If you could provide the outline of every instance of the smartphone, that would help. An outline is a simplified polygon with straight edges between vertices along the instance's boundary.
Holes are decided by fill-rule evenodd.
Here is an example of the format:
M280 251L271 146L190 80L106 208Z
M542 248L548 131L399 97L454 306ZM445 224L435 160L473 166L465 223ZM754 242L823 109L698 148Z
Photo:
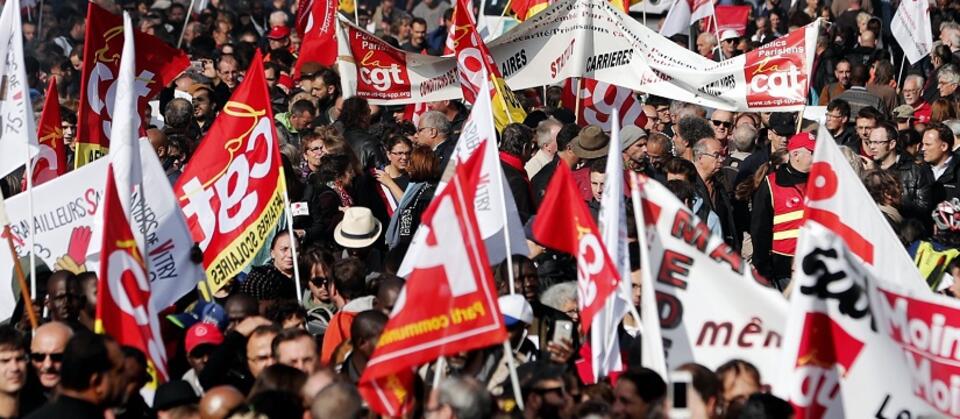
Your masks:
M564 340L573 343L573 322L568 320L557 320L554 322L553 333L551 338L551 342L558 343Z
M669 390L668 396L671 400L671 404L669 417L673 419L687 419L691 418L688 401L688 390L692 384L692 377L690 372L686 371L677 371L670 373L668 390Z

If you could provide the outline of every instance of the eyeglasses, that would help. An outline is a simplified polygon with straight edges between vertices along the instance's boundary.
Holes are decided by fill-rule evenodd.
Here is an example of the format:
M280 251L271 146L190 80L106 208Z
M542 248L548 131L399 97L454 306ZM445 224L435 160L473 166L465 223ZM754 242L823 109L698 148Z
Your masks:
M51 362L58 363L63 361L63 352L59 353L31 353L30 358L33 362L40 363L45 361L48 356L51 360Z
M714 126L719 127L721 126L727 129L729 129L733 126L732 122L716 120L712 120L711 122L712 122Z
M310 280L311 284L315 286L320 287L326 286L327 282L328 284L328 279L324 277L312 277Z
M396 156L410 156L411 152L410 151L402 152L398 152L390 151L389 154Z
M917 88L913 89L904 89L901 91L905 94L914 94L920 92L921 89L920 88Z
M433 127L421 127L419 128L418 128L416 132L418 133L422 131L423 130L429 129L433 129Z
M316 153L324 149L321 147L309 147L311 148L307 148L307 152Z
M717 153L702 153L699 155L703 156L707 156L712 157L719 160L721 156L721 153L719 152L715 152Z

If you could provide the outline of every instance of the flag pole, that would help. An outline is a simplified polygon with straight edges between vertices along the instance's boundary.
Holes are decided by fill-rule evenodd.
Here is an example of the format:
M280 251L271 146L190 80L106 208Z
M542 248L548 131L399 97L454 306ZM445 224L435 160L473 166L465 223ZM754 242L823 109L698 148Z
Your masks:
M579 125L580 98L581 90L581 85L582 77L577 77L575 93L575 123Z
M711 1L711 7L713 15L714 25L714 30L717 42L717 46L718 56L722 62L725 58L722 49L722 43L720 39L719 26L719 21L716 14L715 6L713 6Z
M522 411L524 410L523 397L520 387L517 373L515 360L513 354L512 345L508 336L508 338L504 340L503 346L504 350L504 356L506 357L507 361L510 379L514 395L514 399L518 408Z
M287 230L289 237L293 262L294 277L296 286L295 295L298 302L302 300L302 293L298 259L296 239L293 229L293 223L291 207L287 190L284 186L283 191L283 196L285 208L285 215L288 227ZM284 172L281 170L281 176L284 176Z
M196 0L190 0L190 3L184 23L180 33L176 47L180 50L182 43L186 27L187 27L190 22L192 16L195 3Z
M439 356L435 364L434 373L432 384L432 389L438 389L443 375L443 371L445 367L445 356Z
M907 60L906 56L901 57L901 64L897 79L897 92L900 93L902 89L901 88L903 81L902 79L905 66L905 64Z
M29 241L28 239L29 249L30 283L30 295L31 299L36 299L36 267L35 244L36 226L35 222L33 187L33 165L29 150L29 146L26 149L26 170L24 174L26 178L29 219Z

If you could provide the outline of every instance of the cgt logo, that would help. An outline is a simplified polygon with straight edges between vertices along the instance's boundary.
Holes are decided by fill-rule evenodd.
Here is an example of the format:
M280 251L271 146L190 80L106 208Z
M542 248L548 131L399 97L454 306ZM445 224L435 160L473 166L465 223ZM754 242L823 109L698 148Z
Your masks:
M351 29L352 33L350 40L353 57L361 57L357 63L359 76L358 85L358 94L366 97L396 99L410 97L410 83L406 68L405 55L370 35Z
M771 107L795 105L804 103L808 76L803 71L805 58L804 31L797 31L785 37L781 38L747 55L744 70L744 74L748 87L746 100L749 107Z
M361 61L360 76L363 81L379 91L384 92L388 91L392 88L394 84L403 84L400 67L396 64L391 64L388 66L382 66L379 61L372 58L375 53L373 50L367 52Z
M864 347L864 343L847 333L842 327L826 314L818 312L807 312L804 322L803 330L796 363L796 374L798 378L794 380L793 386L790 390L790 402L794 405L796 417L807 418L836 417L842 415L843 410L840 389L840 380L852 367Z

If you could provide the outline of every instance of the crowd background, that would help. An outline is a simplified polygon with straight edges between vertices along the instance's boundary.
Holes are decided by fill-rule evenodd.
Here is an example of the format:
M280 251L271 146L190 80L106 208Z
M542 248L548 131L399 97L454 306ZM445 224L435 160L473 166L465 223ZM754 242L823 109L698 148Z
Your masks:
M45 323L31 333L22 310L0 329L0 417L345 418L369 415L355 388L405 280L395 274L435 190L469 111L460 101L430 102L415 124L402 107L375 106L360 98L343 98L336 69L303 62L299 79L292 76L300 43L293 25L297 5L287 0L212 1L192 16L185 2L166 0L96 2L112 12L130 11L139 30L183 48L192 64L153 104L147 136L173 183L241 80L257 48L265 53L265 68L291 202L301 204L292 224L299 258L294 260L287 230L276 233L258 262L208 302L191 293L161 319L173 380L159 387L150 408L137 391L149 380L144 354L93 333L98 279L94 273L41 270L37 303ZM888 26L898 3L876 1L766 0L755 4L745 32L672 37L708 58L736 56L821 17L829 23L819 36L810 81L810 105L826 106L825 124L935 291L959 296L960 248L960 91L960 2L937 0L930 9L936 44L931 54L916 64L906 64ZM525 121L508 125L498 138L501 163L522 220L529 227L558 164L570 166L584 201L596 217L604 181L619 181L620 174L604 173L608 147L620 147L626 168L660 181L780 289L787 289L804 193L818 126L791 113L734 113L641 94L646 125L624 127L617 145L597 126L578 126L572 103L563 103L560 85L516 93L528 113ZM668 415L665 379L640 366L638 323L629 315L621 326L621 346L628 369L614 384L583 385L574 368L583 337L558 333L558 325L578 321L575 259L542 247L529 237L530 255L511 258L518 295L508 295L506 264L493 268L514 353L522 395L512 391L502 346L479 349L448 358L442 373L423 365L416 384L414 417L478 417L651 418ZM49 79L57 80L65 145L74 145L85 30L85 3L48 1L35 6L23 22L27 75L38 115ZM694 363L678 367L691 374L690 411L693 418L781 418L791 416L790 404L767 393L767 372L733 358L715 370ZM358 24L404 51L440 55L453 12L445 0L358 1ZM641 291L635 247L631 252L633 303L639 307ZM20 191L22 175L11 175L1 182L5 198ZM298 265L304 289L296 290L293 265ZM438 372L445 377L436 389L430 384Z

